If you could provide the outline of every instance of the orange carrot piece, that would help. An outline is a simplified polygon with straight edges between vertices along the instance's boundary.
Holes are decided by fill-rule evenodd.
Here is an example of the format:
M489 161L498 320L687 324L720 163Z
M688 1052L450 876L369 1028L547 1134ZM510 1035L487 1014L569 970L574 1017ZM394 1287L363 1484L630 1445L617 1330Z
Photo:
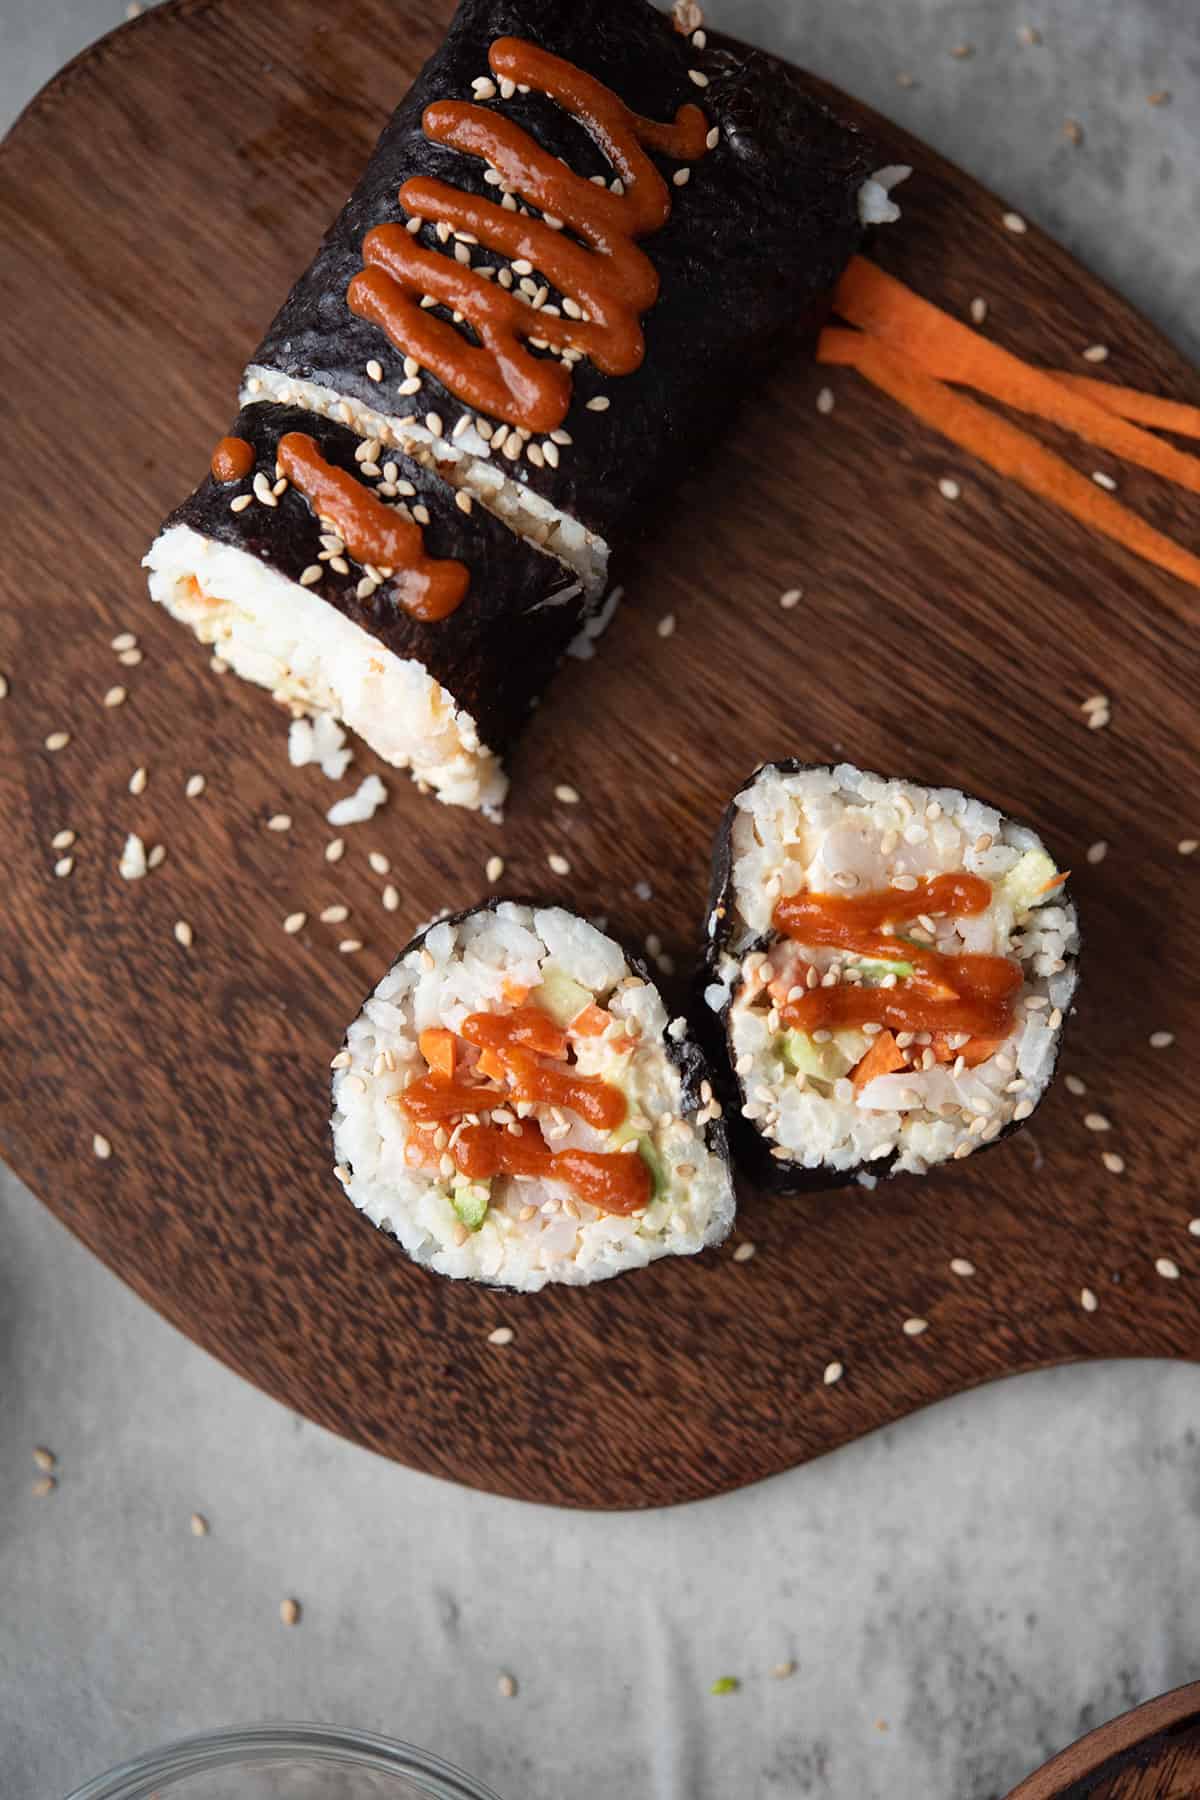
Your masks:
M506 1078L505 1068L497 1053L489 1049L482 1049L479 1054L476 1066L480 1074L486 1079L504 1082Z
M929 376L895 349L865 334L831 329L823 332L818 347L818 361L849 365L925 423L1037 497L1055 503L1072 516L1138 556L1200 588L1200 560L1154 528L1020 428Z
M909 1061L908 1055L898 1047L895 1036L891 1031L883 1030L874 1037L869 1048L853 1070L851 1079L857 1093L869 1082L878 1076L894 1072L906 1066Z
M434 1027L421 1031L418 1040L420 1051L431 1071L450 1079L454 1074L456 1055L456 1046L453 1032L444 1027Z
M1074 372L1054 371L1051 377L1057 382L1081 394L1120 416L1141 425L1175 433L1179 435L1200 438L1200 406L1186 404Z
M1184 453L1127 421L1076 388L1029 364L946 313L865 258L853 257L836 289L834 306L840 316L914 360L928 376L970 387L1020 411L1043 418L1076 434L1087 442L1148 469L1194 493L1200 493L1200 458Z
M1069 879L1070 871L1065 871L1052 878L1034 891L1035 896L1050 892L1064 884Z
M532 990L507 978L502 982L502 994L504 999L513 1006L520 1006L524 1004Z
M601 1036L612 1021L612 1015L594 1003L589 1003L570 1023L570 1029L583 1036Z

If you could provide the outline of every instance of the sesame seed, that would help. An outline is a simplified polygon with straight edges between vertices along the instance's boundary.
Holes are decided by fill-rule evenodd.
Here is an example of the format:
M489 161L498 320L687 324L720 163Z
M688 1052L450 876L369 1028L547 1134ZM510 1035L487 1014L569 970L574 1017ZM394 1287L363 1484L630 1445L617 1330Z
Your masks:
M711 150L717 146L720 138L720 127L713 126L706 135L706 147Z
M44 741L45 748L49 751L56 752L66 747L70 741L70 733L61 730L49 734Z
M904 1320L902 1328L905 1335L915 1337L924 1333L928 1328L928 1321L919 1317L910 1317Z
M986 319L988 311L987 301L981 297L973 297L970 303L969 312L971 320L976 324L982 324Z
M427 429L433 437L440 438L443 434L443 423L440 415L435 412L430 412L425 419L425 424Z
M1021 215L1013 211L1008 211L1003 214L1003 223L1006 229L1016 234L1024 234L1027 230L1027 223Z
M488 1334L487 1341L494 1346L503 1347L513 1342L515 1333L511 1327L503 1326L494 1329Z
M1181 1271L1175 1261L1166 1257L1159 1257L1155 1262L1154 1266L1157 1274L1164 1279L1171 1280L1179 1280Z
M253 503L254 495L246 493L234 497L230 502L230 511L238 515Z
M301 1616L301 1607L298 1601L293 1598L286 1598L280 1603L279 1614L281 1621L285 1626L292 1627L299 1623Z
M1091 480L1107 492L1115 492L1118 484L1113 478L1103 471L1092 471Z
M198 1537L208 1536L209 1526L207 1519L195 1511L190 1517L189 1524L192 1535Z
M1084 132L1081 123L1073 117L1067 117L1064 121L1062 128L1062 136L1070 143L1077 146L1083 141Z
M285 813L276 813L269 818L265 827L272 832L281 833L290 830L292 823L291 816Z
M53 1452L44 1446L36 1446L33 1451L33 1459L37 1467L47 1473L56 1467L57 1459Z
M381 381L383 377L383 372L382 367L377 359L369 359L366 365L366 372L368 376L372 381L377 382Z
M324 859L330 863L336 863L342 859L345 849L344 838L335 838L326 845L324 852Z
M52 840L52 847L56 850L68 850L76 840L76 833L69 829L64 829L55 834Z
M202 774L194 773L188 779L185 785L185 794L189 799L198 797L205 791L206 781Z
M157 844L152 847L147 856L147 869L154 869L160 866L166 857L166 849L162 844Z
M686 186L690 179L691 173L691 169L687 167L682 167L675 171L672 177L673 184L678 187L682 187Z
M752 1259L756 1253L756 1245L749 1241L744 1241L737 1246L733 1253L733 1262L744 1263Z
M952 1272L957 1276L968 1279L976 1273L975 1266L967 1259L960 1257L951 1258L949 1266Z
M1079 1299L1081 1307L1089 1313L1096 1311L1099 1303L1096 1294L1089 1287L1083 1287L1080 1292Z
M1110 723L1111 713L1106 709L1095 709L1087 718L1087 728L1094 731L1105 728Z
M938 481L938 489L943 498L949 501L957 500L961 494L961 489L959 483L951 478L943 477Z
M398 910L400 902L399 890L393 885L389 884L384 889L381 896L384 909L390 912Z
M1175 1041L1174 1034L1165 1030L1157 1030L1150 1035L1148 1041L1151 1048L1162 1049L1170 1047Z
M602 412L608 410L610 406L610 401L608 397L603 395L597 395L586 401L586 409L595 412Z
M339 953L345 955L354 954L362 950L363 946L362 940L351 938L340 941L338 947Z
M336 1070L342 1068L349 1067L353 1061L350 1052L346 1050L340 1050L330 1061L330 1068Z
M817 412L822 415L830 415L834 409L835 403L835 397L832 389L824 385L818 392L815 403Z
M1089 864L1098 864L1103 861L1107 853L1108 848L1107 841L1099 840L1089 846L1086 853L1086 859Z
M349 915L349 908L341 904L334 904L325 908L319 915L322 922L327 923L342 923Z
M173 928L173 934L177 942L184 948L189 948L193 945L194 939L193 927L186 921L181 919L176 921Z
M1189 1221L1188 1228L1189 1233L1194 1236L1200 1237L1200 1218L1194 1218Z
M384 876L390 872L390 862L386 855L377 851L371 851L368 856L369 865L373 872Z
M307 916L304 912L300 911L287 915L283 922L283 930L289 935L298 934L304 927L307 921Z
M668 638L674 633L676 625L675 614L667 613L660 618L656 626L657 634L662 638Z
M1083 359L1089 363L1098 364L1108 361L1109 353L1107 346L1097 343L1084 348L1082 352Z
M784 610L792 610L798 606L803 597L803 590L797 587L786 590L779 596L779 605Z
M896 75L896 85L902 89L912 89L917 85L915 77L909 71L899 71Z
M1179 841L1177 847L1178 853L1185 856L1189 856L1195 853L1200 844L1200 840L1193 838L1184 838Z
M93 1153L98 1160L108 1160L112 1154L112 1146L110 1140L102 1134L98 1132L93 1135L92 1143Z
M558 852L550 852L547 857L547 864L553 872L563 877L570 872L571 865L568 859Z
M1110 1173L1119 1174L1125 1171L1125 1160L1117 1153L1105 1150L1102 1154L1102 1161L1104 1166Z
M70 875L74 867L74 858L68 855L60 858L55 862L53 870L54 875L59 878L64 878Z
M823 1372L823 1385L830 1386L836 1384L842 1377L844 1373L844 1366L839 1360L833 1360L826 1365Z
M54 1491L57 1485L56 1479L51 1475L47 1474L42 1476L32 1484L32 1492L35 1497L42 1498L46 1497Z
M299 585L306 587L313 585L320 580L323 572L319 563L314 563L307 566L302 572L299 578Z
M709 84L709 77L701 71L696 69L689 68L687 72L689 80L696 86L700 88L707 88Z
M916 877L908 874L903 874L892 877L890 885L899 891L910 892L917 888L918 882Z
M555 796L561 803L569 805L578 804L580 799L578 791L571 785L563 783L557 785L554 790Z
M1018 1122L1032 1115L1035 1109L1032 1100L1021 1100L1013 1109L1013 1119Z
M505 1698L513 1698L517 1692L517 1685L514 1677L507 1673L503 1673L498 1676L497 1683L497 1688L500 1695Z
M1083 1122L1086 1129L1093 1132L1108 1132L1111 1128L1111 1123L1106 1116L1098 1112L1090 1112L1085 1115Z
M473 501L471 495L465 490L460 489L455 492L455 506L465 514L470 514L473 507Z
M0 699L7 698L9 693L9 683L7 677L0 673Z
M493 855L487 861L485 868L486 879L491 883L498 882L504 872L505 865L503 858L498 855Z

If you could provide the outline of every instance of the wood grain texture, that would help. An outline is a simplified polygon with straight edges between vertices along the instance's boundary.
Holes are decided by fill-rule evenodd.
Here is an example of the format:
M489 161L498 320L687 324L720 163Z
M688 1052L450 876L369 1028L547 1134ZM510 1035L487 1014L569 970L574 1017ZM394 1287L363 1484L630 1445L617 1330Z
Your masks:
M1007 1800L1193 1800L1200 1791L1200 1683L1192 1683L1153 1700L1095 1730L1051 1760L1012 1791Z
M321 1423L424 1470L510 1495L603 1508L659 1504L713 1494L782 1469L974 1383L1070 1358L1200 1353L1194 1024L1200 957L1197 875L1176 841L1200 834L1195 791L1196 596L958 456L845 372L822 373L798 349L661 515L659 533L625 572L629 598L593 663L564 669L517 754L510 816L502 829L437 806L393 775L387 811L348 832L344 862L323 861L332 786L285 763L285 724L265 694L208 672L207 655L147 603L137 563L163 512L191 486L230 416L239 366L363 164L382 119L442 31L449 9L401 0L179 0L114 33L61 74L19 121L0 159L0 231L20 249L0 264L10 550L1 563L0 800L7 826L6 904L0 930L0 1149L60 1218L166 1317L233 1367ZM1063 1065L1087 1077L1084 1101L1057 1087L1028 1131L982 1160L868 1192L775 1203L745 1191L739 1229L759 1254L675 1260L588 1290L514 1297L421 1274L346 1204L329 1170L327 1064L348 1019L420 919L479 897L486 858L501 851L510 882L602 913L634 939L656 929L683 971L699 936L710 841L726 797L761 757L852 760L970 788L1034 822L1076 874L1086 937L1082 995ZM875 118L891 157L916 164L901 227L879 236L873 253L922 291L961 314L979 293L1001 340L1038 360L1077 368L1084 344L1107 342L1113 379L1199 401L1200 382L1161 338L1048 240L1004 230L1000 201ZM1200 522L1194 500L1123 468L1122 497L1185 542ZM115 870L127 830L168 846L164 867L130 885ZM340 899L366 949L346 958L317 913ZM366 850L390 855L403 907L385 914ZM1088 733L1078 702L1097 690L1114 695L1111 727ZM139 632L146 661L123 671L107 644L122 627ZM55 880L50 835L78 831L73 875ZM1081 1124L1089 1105L1113 1119L1104 1145ZM1125 1156L1123 1177L1104 1171L1101 1146ZM100 697L121 679L130 699L111 711ZM551 850L570 856L569 881L545 867ZM126 790L136 764L151 772L140 800ZM500 1322L517 1332L504 1351L485 1342ZM196 931L190 953L172 939L178 917ZM207 775L202 799L182 798L191 771ZM310 915L301 937L281 931L294 908ZM553 799L565 779L584 795L578 808ZM114 1142L109 1162L91 1154L96 1129ZM783 612L777 595L799 584L805 603ZM58 755L41 748L57 727L73 735ZM1158 1028L1177 1033L1171 1051L1146 1048ZM277 810L293 816L287 835L263 828ZM1109 857L1089 867L1084 848L1102 837ZM1108 465L1063 439L1080 468Z

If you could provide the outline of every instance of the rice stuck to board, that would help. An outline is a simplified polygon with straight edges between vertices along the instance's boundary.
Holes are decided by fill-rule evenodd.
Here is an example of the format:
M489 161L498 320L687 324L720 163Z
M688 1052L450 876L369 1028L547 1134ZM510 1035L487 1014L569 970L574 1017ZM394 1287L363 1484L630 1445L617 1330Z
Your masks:
M680 1020L670 1021L660 993L612 939L566 909L499 902L438 923L414 940L367 1000L335 1061L333 1135L338 1174L351 1201L376 1224L392 1233L415 1261L441 1274L535 1292L549 1282L583 1284L635 1269L668 1254L692 1254L726 1237L735 1205L720 1113L701 1058ZM482 1015L506 1031L531 1012L562 1039L552 1068L586 1086L616 1088L624 1100L619 1125L591 1123L570 1104L515 1099L504 1083L513 1076L469 1042ZM608 1211L583 1199L578 1184L557 1172L497 1173L482 1180L461 1168L472 1134L489 1145L517 1141L539 1157L577 1152L646 1170L646 1203L629 1212ZM444 1114L438 1127L419 1125L410 1111L423 1082L465 1081L472 1110Z

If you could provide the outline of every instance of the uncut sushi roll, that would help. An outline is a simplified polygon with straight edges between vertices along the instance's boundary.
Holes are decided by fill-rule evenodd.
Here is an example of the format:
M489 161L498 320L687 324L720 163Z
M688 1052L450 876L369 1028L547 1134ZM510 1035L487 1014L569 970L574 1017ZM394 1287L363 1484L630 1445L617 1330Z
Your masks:
M417 460L359 439L348 428L295 407L258 404L245 408L215 452L207 479L167 520L146 558L152 596L245 678L260 684L295 712L332 715L352 728L389 763L410 772L447 802L495 810L508 785L501 759L589 611L580 583L560 562L515 535Z
M493 901L431 926L412 941L366 1002L333 1063L333 1137L338 1176L350 1198L375 1224L394 1234L414 1261L439 1273L534 1292L549 1282L588 1284L673 1254L691 1254L723 1240L731 1227L735 1205L720 1105L714 1100L705 1063L681 1019L671 1020L657 988L615 940L563 908Z
M707 932L705 1003L719 1022L738 1114L735 1141L758 1176L777 1191L832 1187L902 1171L919 1174L993 1143L1030 1117L1048 1087L1076 984L1077 920L1061 873L1035 833L971 796L840 766L815 768L787 760L762 766L728 807L717 839Z
M570 564L587 586L602 586L609 555L710 445L715 430L779 354L786 335L813 328L868 222L897 216L883 188L906 170L877 170L878 149L808 94L785 63L712 34L684 35L648 0L608 0L600 8L553 0L462 0L446 36L387 125L361 179L245 368L243 397L298 401L397 447L428 449L447 478Z

